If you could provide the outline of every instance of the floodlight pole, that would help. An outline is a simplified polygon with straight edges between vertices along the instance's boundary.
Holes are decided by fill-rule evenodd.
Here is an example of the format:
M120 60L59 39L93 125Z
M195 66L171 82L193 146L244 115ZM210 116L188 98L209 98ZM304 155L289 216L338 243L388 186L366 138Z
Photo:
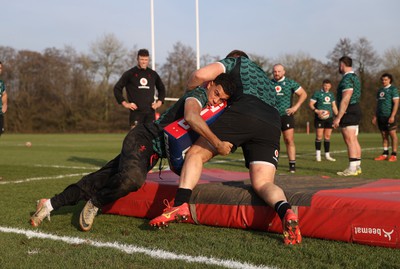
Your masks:
M198 0L194 1L196 2L196 42L197 60L197 69L201 68L200 67L200 52L199 35L199 17L198 4Z
M155 52L154 29L154 0L150 0L151 7L151 37L152 55L152 69L155 70Z

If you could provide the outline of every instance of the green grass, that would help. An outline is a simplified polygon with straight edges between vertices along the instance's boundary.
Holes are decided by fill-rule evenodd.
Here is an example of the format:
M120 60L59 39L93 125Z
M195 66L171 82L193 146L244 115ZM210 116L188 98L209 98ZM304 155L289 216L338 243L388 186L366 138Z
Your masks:
M155 230L148 226L148 220L136 218L103 214L98 216L91 232L85 233L78 230L78 219L83 203L53 212L51 222L45 221L37 230L31 227L28 221L35 208L35 201L40 198L49 197L60 192L68 185L80 179L79 174L92 172L118 154L124 134L65 134L27 135L5 134L0 139L0 183L26 180L19 184L0 184L0 201L1 211L0 226L61 236L130 245L151 249L158 249L182 255L212 257L223 260L232 260L253 265L283 268L399 268L400 253L398 249L385 248L308 238L304 238L303 244L295 246L283 246L280 234L256 231L232 229L185 224L172 224L168 229ZM139 253L130 254L107 247L94 247L89 244L80 242L72 244L60 241L30 237L21 234L0 232L0 268L222 268L217 266L197 262L189 263L184 261L158 258ZM323 175L329 177L336 177L336 172L345 168L348 163L346 149L341 137L336 131L332 138L331 152L338 162L333 163L324 161L320 163L314 162L314 134L296 134L297 158L297 175ZM397 163L380 162L378 166L372 159L381 153L381 139L379 134L360 134L360 139L363 149L362 178L400 178L400 172ZM219 157L205 167L221 168L229 170L244 171L241 151L223 158ZM282 149L278 174L286 174L288 167L284 144ZM26 140L32 142L32 148L25 147ZM54 178L60 175L68 175L61 178ZM218 164L214 161L225 161Z

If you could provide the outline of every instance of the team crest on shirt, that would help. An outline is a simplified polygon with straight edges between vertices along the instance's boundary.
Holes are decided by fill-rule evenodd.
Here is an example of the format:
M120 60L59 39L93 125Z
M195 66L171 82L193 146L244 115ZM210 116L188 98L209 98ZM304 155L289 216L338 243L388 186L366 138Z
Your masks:
M150 87L148 85L148 80L145 78L141 78L140 81L141 86L140 86L137 88L144 89L149 89Z
M141 78L140 80L140 84L143 86L147 85L148 83L147 79L145 78Z
M385 93L384 92L380 92L379 96L381 97L381 98L385 96Z
M281 90L282 92L282 87L278 85L276 86L275 87L275 88L277 95L284 95L283 91L282 93Z
M279 152L280 151L276 150L274 151L274 155L273 159L277 162L278 162Z
M327 95L324 99L324 104L330 104L331 102L331 98L328 96Z

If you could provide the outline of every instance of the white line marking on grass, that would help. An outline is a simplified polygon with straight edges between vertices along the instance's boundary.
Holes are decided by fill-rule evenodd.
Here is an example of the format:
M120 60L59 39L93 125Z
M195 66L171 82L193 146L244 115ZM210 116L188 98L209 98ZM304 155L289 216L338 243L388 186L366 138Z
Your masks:
M76 237L61 236L28 230L5 227L0 226L0 231L6 233L22 234L30 238L51 239L49 240L60 241L69 244L85 244L96 247L103 248L111 248L130 254L139 253L144 254L156 259L171 260L181 260L190 263L199 263L211 265L215 265L227 268L235 268L258 269L262 268L267 269L271 269L275 267L268 267L263 265L259 266L254 265L244 262L244 263L232 260L225 260L209 257L184 255L157 249L150 249L133 245L122 244L117 242L102 242Z
M64 178L69 177L83 176L89 174L87 173L78 173L76 174L71 174L54 176L44 177L38 177L25 179L12 181L0 181L0 185L11 184L15 184L24 183L32 181L35 181L49 179L60 179Z
M100 168L101 167L92 167L76 166L71 166L55 165L46 165L36 164L33 166L38 167L43 167L58 168L62 168L75 169L79 169L96 170Z
M232 160L234 159L228 160L216 160L210 161L207 163L223 163L236 162L240 162L245 161L243 158L242 159L238 159ZM315 151L311 151L313 152L297 154L296 153L296 157L307 156L313 156L315 155ZM361 148L362 151L373 151L382 149L382 147L376 147L372 148ZM343 150L331 151L329 152L333 154L342 153L347 153L347 149ZM287 158L287 154L283 154L279 156L280 160L282 158Z
M361 151L373 151L378 150L383 148L381 147L375 147L373 148L361 148ZM347 149L343 150L331 151L329 152L335 154L338 153L346 153L348 152ZM298 155L295 156L308 155L315 155L315 151L311 153L307 153Z

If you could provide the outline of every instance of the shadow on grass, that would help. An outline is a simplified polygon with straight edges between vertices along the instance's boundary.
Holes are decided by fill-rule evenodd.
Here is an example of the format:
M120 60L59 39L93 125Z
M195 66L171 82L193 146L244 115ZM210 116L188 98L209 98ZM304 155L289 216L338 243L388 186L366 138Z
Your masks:
M101 167L105 165L107 162L107 160L98 159L86 158L74 156L72 156L67 160L70 161L80 163L88 164Z

